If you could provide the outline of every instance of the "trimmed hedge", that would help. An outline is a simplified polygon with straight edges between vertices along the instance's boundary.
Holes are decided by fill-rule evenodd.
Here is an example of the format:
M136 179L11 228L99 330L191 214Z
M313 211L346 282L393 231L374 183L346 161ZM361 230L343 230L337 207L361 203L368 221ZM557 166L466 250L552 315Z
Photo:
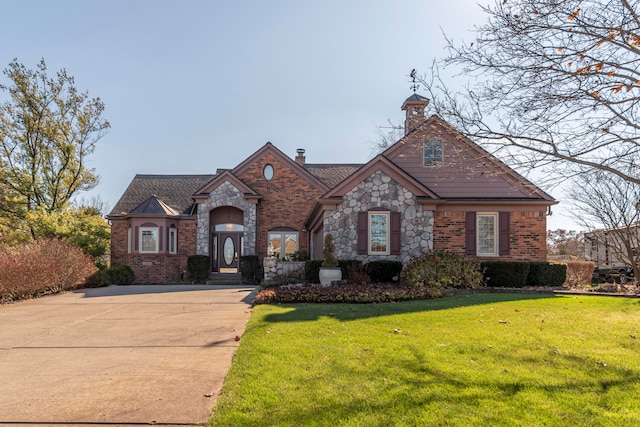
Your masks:
M108 268L105 272L107 279L110 284L121 285L130 285L134 283L135 279L134 272L130 266L126 265L115 264Z
M187 263L187 267L190 279L195 282L204 283L207 279L209 275L210 257L205 255L193 255L188 257Z
M477 288L483 285L483 278L480 268L480 261L475 257L469 257L460 254L444 251L434 252L430 251L413 258L408 261L403 271L403 283L410 286L427 286L441 288L453 287L458 288Z
M321 260L309 260L305 262L304 275L304 281L307 283L320 283L319 275L319 271L323 261Z
M258 256L254 255L248 255L246 256L240 256L239 261L239 270L241 274L242 278L242 283L246 285L251 285L255 284L260 281L257 279L260 266L260 260Z
M564 264L559 264L535 261L531 262L509 261L485 261L480 264L485 276L485 281L489 287L512 287L519 288L527 286L561 286L565 283L567 275L567 266Z
M527 285L527 279L530 268L530 263L528 262L500 261L485 261L481 263L481 269L484 274L484 280L488 287L523 287Z
M590 284L592 281L595 267L595 263L591 261L568 261L566 263L567 269L565 285L572 286Z
M376 260L365 264L367 273L368 273L371 283L389 283L394 282L394 277L398 282L403 265L400 261L386 260Z
M547 262L530 262L530 267L526 285L533 286L562 286L566 279L567 273L567 264L554 264Z

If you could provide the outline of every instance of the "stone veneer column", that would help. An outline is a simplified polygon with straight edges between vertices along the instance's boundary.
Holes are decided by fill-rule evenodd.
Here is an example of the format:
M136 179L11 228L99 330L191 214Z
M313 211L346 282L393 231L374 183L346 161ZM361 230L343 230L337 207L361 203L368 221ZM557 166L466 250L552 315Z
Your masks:
M409 259L422 253L433 249L433 211L424 210L417 202L416 196L381 171L377 171L345 195L342 204L334 211L326 211L324 221L324 230L331 233L334 237L336 248L336 256L340 259L357 259L365 261L380 259L393 259L405 262ZM360 255L357 251L357 213L378 207L386 208L393 212L400 212L402 216L401 229L401 255L377 256Z
M209 198L206 202L198 204L197 233L197 242L196 246L197 254L202 255L209 255L209 237L210 233L209 218L209 214L212 209L223 206L231 206L240 209L244 212L244 236L243 255L255 255L256 247L256 222L257 212L255 203L249 203L245 198L242 192L229 182L225 181L217 188L209 194Z

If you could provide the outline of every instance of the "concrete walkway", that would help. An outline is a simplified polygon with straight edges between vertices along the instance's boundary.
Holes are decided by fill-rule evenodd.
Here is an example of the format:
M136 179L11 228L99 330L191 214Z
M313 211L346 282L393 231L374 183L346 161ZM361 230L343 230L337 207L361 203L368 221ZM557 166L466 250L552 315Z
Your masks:
M250 314L256 287L242 286L171 285L167 286L116 286L72 292L0 307L0 425L137 425L144 424L167 425L185 425L204 424L210 415L239 342Z

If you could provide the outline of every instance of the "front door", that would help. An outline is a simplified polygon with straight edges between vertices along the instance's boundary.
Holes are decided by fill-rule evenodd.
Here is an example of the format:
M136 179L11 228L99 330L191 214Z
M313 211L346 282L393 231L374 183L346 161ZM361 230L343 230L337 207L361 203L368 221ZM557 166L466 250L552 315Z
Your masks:
M218 234L218 269L219 273L238 273L238 260L240 248L240 233L225 233L223 232Z

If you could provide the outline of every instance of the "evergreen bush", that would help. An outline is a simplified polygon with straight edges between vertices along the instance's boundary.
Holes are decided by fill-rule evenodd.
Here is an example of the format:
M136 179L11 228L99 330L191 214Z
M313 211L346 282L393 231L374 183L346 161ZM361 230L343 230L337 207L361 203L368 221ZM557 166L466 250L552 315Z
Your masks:
M444 287L467 288L476 288L482 286L483 282L483 277L480 268L480 261L474 257L468 257L463 255L445 251L439 251L437 252L426 252L410 260L406 264L402 273L405 284L411 286L425 286L442 288Z
M529 262L530 266L527 281L528 286L554 286L552 287L561 286L566 281L567 271L567 264L558 264L546 262Z
M240 256L239 261L239 268L242 278L242 283L247 285L251 285L255 284L259 282L258 277L258 273L260 269L260 260L258 256L254 255L248 255L244 256Z
M377 261L372 261L366 264L366 269L368 273L371 283L391 283L398 280L403 267L403 265L400 261L388 260L375 260Z
M189 275L189 279L197 283L205 283L209 275L210 257L205 255L193 255L188 257L187 264L187 268Z
M485 261L481 263L481 267L484 274L485 283L490 287L523 287L527 285L527 279L530 267L530 262L502 261Z
M135 276L133 271L131 267L127 265L119 264L115 264L108 268L105 272L109 283L117 285L129 285L133 284L135 280Z

